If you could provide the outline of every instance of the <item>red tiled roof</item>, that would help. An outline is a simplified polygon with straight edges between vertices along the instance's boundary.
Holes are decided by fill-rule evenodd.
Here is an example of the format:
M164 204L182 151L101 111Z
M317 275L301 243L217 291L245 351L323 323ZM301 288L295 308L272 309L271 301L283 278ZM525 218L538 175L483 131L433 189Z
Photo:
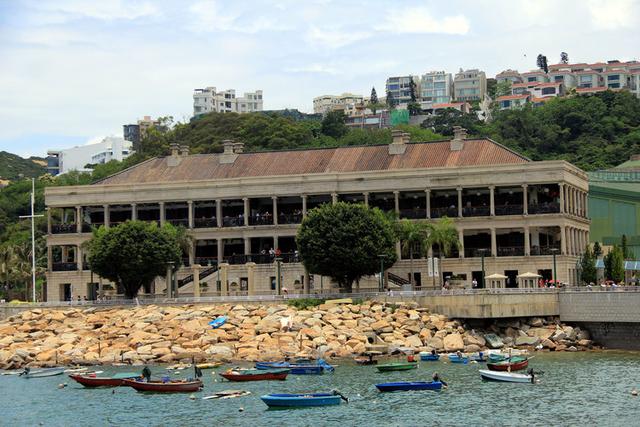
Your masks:
M435 104L434 103L433 108L440 108L457 107L462 105L466 103L460 102L454 102L452 103L445 103Z
M611 70L604 71L600 74L626 74L627 72L626 70L622 69L615 69Z
M514 95L509 95L501 96L496 99L499 101L508 100L525 99L529 97L529 95L527 94L518 94Z
M525 82L521 83L516 83L511 85L512 88L526 88L538 86L541 83L539 82Z
M593 87L591 88L576 88L576 92L599 92L606 91L607 89L607 87Z
M531 100L531 102L536 103L543 102L547 102L555 98L553 97L544 97L540 98L534 97Z
M563 82L544 82L546 83L541 83L536 87L545 87L558 86L563 84Z
M586 74L597 74L601 73L599 71L591 70L581 70L583 71L578 71L574 73L577 74L581 74L579 75Z
M520 74L523 76L530 75L540 75L540 74L544 75L545 73L543 71L539 70L534 70Z
M449 141L407 144L405 154L389 155L388 145L380 145L249 153L240 153L233 163L221 164L219 160L221 154L202 154L183 157L177 166L169 166L167 161L169 157L159 157L148 160L102 180L94 185L175 182L230 179L234 178L356 172L417 169L428 168L454 168L468 166L512 164L528 163L530 160L491 140L481 139L477 140L465 140L461 151L451 151Z

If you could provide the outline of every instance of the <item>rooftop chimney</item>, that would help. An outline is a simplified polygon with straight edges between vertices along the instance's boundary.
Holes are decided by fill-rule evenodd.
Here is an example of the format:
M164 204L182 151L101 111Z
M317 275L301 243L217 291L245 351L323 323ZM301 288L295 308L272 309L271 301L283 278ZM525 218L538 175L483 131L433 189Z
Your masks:
M180 146L180 156L181 156L185 157L189 155L189 150L190 150L188 146L186 145L182 145L184 146Z
M179 164L181 160L180 155L180 145L176 143L172 143L171 145L170 143L171 154L169 158L168 156L167 162L168 166L169 166L173 167L178 165Z
M459 151L463 149L464 145L464 141L467 136L467 130L459 126L453 126L454 137L450 142L450 147L451 151Z
M225 164L234 163L236 158L238 157L238 150L237 146L240 145L242 146L239 152L243 152L242 151L243 144L234 142L234 140L222 140L223 148L223 153L219 156L219 160L221 164Z
M392 130L392 143L388 147L389 154L392 155L404 154L406 150L406 145L410 139L410 135L399 130Z
M243 153L244 149L244 143L242 142L237 142L233 144L233 152L237 154Z
M630 160L632 161L636 161L640 160L640 154L634 154L630 156Z

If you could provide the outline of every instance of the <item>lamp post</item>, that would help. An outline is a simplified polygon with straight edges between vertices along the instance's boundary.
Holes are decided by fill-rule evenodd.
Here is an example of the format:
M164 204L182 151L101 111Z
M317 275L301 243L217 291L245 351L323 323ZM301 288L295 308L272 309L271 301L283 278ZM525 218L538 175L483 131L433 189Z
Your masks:
M556 259L556 255L558 251L558 249L556 248L551 248L550 251L552 252L553 258L553 278L554 286L558 287L557 286L557 278Z
M168 277L166 282L167 288L167 297L172 299L173 295L173 280L174 264L176 264L172 261L168 261L170 262L167 262L168 270Z
M281 293L281 264L282 258L278 257L277 257L273 260L275 260L277 269L277 280L276 295L280 295Z
M485 248L481 249L478 249L478 253L479 251L481 255L481 288L484 289L485 287L485 266L484 261L485 253L489 250Z
M377 256L380 258L380 271L379 288L379 292L383 292L384 286L384 259L388 256L382 254Z

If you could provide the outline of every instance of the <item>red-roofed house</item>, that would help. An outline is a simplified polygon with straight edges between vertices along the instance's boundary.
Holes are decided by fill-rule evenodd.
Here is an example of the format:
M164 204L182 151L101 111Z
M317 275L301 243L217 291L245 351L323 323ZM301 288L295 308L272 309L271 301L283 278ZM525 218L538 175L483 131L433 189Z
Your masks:
M609 70L602 73L603 82L606 87L610 89L620 89L629 87L628 80L628 73L625 69L619 68L615 68Z
M500 110L519 108L523 107L528 101L530 97L530 94L521 94L517 95L509 95L498 97L497 100Z
M543 71L539 70L534 70L529 72L523 73L521 74L524 82L537 82L541 83L548 82L548 76Z
M538 98L553 97L564 96L564 86L562 82L549 82L539 84L533 88L531 92L533 97Z

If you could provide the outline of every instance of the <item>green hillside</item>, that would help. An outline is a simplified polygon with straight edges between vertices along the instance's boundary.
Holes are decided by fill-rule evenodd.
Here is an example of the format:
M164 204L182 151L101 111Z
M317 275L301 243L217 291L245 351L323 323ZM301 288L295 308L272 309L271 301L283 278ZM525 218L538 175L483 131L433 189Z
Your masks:
M14 154L2 151L0 153L0 179L12 181L18 179L21 173L25 177L38 177L46 172L46 168L42 165L34 162L34 160L42 162L44 159L33 157L29 159L26 159Z

